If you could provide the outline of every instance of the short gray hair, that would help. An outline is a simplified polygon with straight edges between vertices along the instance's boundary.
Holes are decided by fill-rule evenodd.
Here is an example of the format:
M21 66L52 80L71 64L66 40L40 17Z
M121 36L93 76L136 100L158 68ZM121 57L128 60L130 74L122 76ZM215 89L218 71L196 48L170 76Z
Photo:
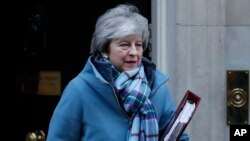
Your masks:
M147 48L148 44L149 36L149 32L148 21L145 17L140 14L138 8L135 6L131 4L121 4L117 6L108 10L102 15L98 18L96 24L94 33L92 37L90 53L91 52L92 55L100 54L99 53L108 51L108 47L110 43L113 39L117 39L128 35L134 34L139 35L142 37L144 50Z

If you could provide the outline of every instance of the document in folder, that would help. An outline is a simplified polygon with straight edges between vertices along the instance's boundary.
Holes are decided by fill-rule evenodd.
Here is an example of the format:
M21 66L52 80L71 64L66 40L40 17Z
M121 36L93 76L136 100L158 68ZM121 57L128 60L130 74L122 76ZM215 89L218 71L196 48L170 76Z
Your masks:
M181 101L175 113L170 121L170 122L165 130L165 131L163 135L160 140L161 141L174 141L178 140L178 139L185 129L189 123L197 108L200 102L201 98L189 90L188 90Z

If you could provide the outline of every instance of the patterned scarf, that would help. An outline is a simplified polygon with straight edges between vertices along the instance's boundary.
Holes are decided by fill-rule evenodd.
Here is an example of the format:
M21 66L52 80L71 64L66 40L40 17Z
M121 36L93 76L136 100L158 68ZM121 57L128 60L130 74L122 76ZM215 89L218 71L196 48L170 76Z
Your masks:
M143 65L135 69L130 71L120 72L113 66L109 60L100 56L92 57L92 62L95 66L95 67L105 80L115 86L117 94L121 98L123 106L127 113L131 113L132 120L128 134L128 141L158 141L158 135L159 129L155 111L153 106L151 102L148 98L151 92L144 70L149 71L144 69ZM146 60L145 65L147 65L154 70L155 66L150 65ZM149 73L150 76L153 73Z
M120 73L116 79L115 80L115 86L122 100L124 108L128 113L132 113L132 122L129 133L128 137L128 141L158 141L158 133L159 129L155 111L153 106L151 102L148 97L151 91L151 89L149 88L145 74L143 65L141 65L141 66L133 70ZM113 75L116 76L118 75Z

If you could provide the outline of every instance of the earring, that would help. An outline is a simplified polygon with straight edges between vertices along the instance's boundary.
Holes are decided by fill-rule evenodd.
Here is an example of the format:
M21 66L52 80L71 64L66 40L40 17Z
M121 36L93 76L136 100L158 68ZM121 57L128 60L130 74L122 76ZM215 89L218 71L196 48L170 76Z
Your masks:
M108 55L104 54L102 56L106 59L108 59Z

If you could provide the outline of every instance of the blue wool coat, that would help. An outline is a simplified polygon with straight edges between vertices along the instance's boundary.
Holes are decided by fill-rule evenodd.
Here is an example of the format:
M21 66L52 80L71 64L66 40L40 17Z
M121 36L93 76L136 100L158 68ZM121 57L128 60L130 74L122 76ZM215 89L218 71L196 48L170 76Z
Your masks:
M87 62L83 70L73 79L68 83L63 92L60 100L53 113L50 123L46 141L127 141L127 135L131 121L130 117L125 113L121 105L113 87L100 75L91 61L91 56ZM150 98L151 101L154 106L159 125L160 135L167 125L176 108L175 104L172 99L166 84L168 77L156 70L154 76L154 81L152 89L152 94ZM188 136L184 133L181 138L182 141L186 141L189 140Z

